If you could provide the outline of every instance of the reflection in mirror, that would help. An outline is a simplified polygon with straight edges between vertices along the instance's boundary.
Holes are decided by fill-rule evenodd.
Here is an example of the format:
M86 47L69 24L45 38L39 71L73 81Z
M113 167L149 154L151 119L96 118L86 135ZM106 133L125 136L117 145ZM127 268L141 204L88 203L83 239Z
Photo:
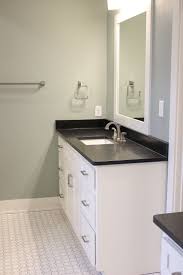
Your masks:
M138 15L120 23L119 56L119 95L119 113L125 116L143 121L144 121L145 83L145 72L146 50L146 12Z

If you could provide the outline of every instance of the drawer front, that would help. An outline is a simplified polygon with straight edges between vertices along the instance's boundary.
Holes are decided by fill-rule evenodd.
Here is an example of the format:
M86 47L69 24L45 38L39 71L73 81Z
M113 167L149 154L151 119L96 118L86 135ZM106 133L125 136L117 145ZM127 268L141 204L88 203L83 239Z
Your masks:
M90 262L94 267L96 263L96 248L95 233L83 215L81 215L81 234L80 239L81 237L81 243L87 255Z
M82 188L91 194L95 195L95 173L94 169L90 166L83 160L81 158L80 165L80 176L81 188Z
M83 190L82 189L81 196L81 209L82 213L86 218L93 229L95 230L96 222L96 206L95 197L90 195L88 192L83 192Z

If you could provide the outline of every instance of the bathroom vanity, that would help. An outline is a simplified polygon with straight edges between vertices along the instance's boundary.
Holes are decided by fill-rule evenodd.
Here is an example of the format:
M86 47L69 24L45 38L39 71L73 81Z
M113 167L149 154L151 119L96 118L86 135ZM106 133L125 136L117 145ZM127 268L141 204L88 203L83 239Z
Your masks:
M158 229L152 224L152 216L164 210L164 202L166 182L167 166L167 155L162 155L167 149L167 145L143 135L127 129L121 129L127 131L127 138L126 143L120 144L113 141L112 138L113 131L109 131L103 130L108 120L85 120L83 121L56 121L56 127L58 135L59 169L59 188L61 205L85 251L91 263L95 266L98 271L102 272L106 275L130 275L145 274L158 271L160 270L160 249L161 235ZM150 143L151 149L145 146ZM135 139L129 139L130 136Z
M113 119L118 125L105 129L109 121L104 120L56 121L56 128L58 132L60 201L65 212L89 259L96 269L106 275L136 275L160 272L161 244L161 232L153 225L152 218L154 214L164 212L167 169L168 144L148 136L151 132L150 118L151 58L152 35L153 1L149 0L140 5L135 5L132 9L125 5L116 15L114 19L114 46L115 50L114 61L114 87L113 94L114 98ZM127 141L122 143L113 141L112 136L119 141ZM121 132L126 132L127 136L121 135Z

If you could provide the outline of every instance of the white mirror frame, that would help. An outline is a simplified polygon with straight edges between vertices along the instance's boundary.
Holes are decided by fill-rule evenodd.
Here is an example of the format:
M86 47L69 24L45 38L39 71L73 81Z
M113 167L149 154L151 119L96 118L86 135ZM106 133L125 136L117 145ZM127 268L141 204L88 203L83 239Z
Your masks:
M115 16L114 25L114 50L115 48L114 57L114 121L126 127L142 133L148 135L149 133L150 111L150 101L151 79L151 63L152 56L151 58L152 44L152 10L153 0L146 0L146 3L142 6L124 8ZM144 117L144 122L139 120L134 119L126 116L119 113L119 70L120 40L120 23L137 15L142 13L146 11L146 46L145 79L145 88Z

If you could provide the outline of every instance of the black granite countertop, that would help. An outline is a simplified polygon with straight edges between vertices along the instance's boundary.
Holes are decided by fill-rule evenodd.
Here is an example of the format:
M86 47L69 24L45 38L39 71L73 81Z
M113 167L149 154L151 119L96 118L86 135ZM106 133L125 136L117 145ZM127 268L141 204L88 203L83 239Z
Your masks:
M67 123L57 123L56 128L63 138L77 151L93 165L106 165L115 164L136 163L151 162L166 161L167 157L154 151L127 138L127 142L123 144L113 143L115 144L99 145L86 145L81 142L80 139L87 138L112 138L112 131L104 130L102 123L96 127L95 123L87 124L87 127L81 127L76 123L74 128L69 128L69 123L67 126L68 120Z
M157 215L156 214L153 218L154 223L173 240L177 244L183 249L183 212L180 212L176 213L172 213Z

